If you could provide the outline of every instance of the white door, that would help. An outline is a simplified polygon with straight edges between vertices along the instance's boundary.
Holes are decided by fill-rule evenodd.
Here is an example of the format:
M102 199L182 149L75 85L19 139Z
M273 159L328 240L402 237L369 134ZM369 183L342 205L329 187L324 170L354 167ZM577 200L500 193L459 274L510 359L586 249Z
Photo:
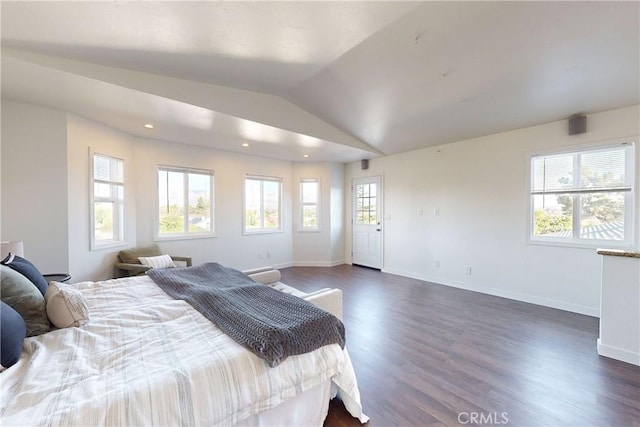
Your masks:
M378 269L382 269L382 197L381 176L358 178L353 180L352 185L353 210L352 219L352 263Z

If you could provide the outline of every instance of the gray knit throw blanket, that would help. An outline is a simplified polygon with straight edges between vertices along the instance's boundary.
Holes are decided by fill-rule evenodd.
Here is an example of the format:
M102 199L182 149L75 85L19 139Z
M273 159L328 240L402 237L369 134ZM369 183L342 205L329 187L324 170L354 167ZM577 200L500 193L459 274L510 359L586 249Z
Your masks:
M242 272L214 263L208 263L193 267L153 269L146 272L159 287L175 299L184 300L237 342L246 347L273 367L277 366L288 356L306 353L326 345L337 343L344 348L345 342L345 329L341 321L331 314L300 298L276 290L268 286L257 283Z

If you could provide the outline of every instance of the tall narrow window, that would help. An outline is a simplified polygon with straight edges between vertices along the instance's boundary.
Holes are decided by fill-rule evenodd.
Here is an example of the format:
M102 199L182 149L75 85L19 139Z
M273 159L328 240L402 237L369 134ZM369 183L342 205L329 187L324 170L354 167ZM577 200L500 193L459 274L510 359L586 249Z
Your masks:
M158 213L157 238L209 237L214 235L214 171L200 170L166 166L158 166Z
M100 154L91 155L93 181L91 189L91 227L91 249L95 249L124 243L124 181L123 160Z
M300 181L300 203L301 209L300 226L300 230L307 231L315 231L319 229L319 183L317 178L305 178Z
M633 210L635 193L634 178L634 141L625 141L620 143L577 151L531 156L531 240L552 243L568 243L597 246L604 244L620 246L631 246L633 242Z
M256 233L275 232L282 231L281 206L282 182L282 178L265 177L257 176L246 176L245 181L244 208L244 233Z

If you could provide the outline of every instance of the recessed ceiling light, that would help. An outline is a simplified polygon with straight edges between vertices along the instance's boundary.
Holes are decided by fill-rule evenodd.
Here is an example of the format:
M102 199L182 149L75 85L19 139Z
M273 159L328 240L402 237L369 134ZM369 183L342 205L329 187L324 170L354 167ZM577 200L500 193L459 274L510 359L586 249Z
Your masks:
M244 147L249 147L249 143L246 143L246 142L241 145Z
M148 129L153 129L154 127L154 125L150 123L148 123L143 126Z
M303 156L304 158L308 158L310 156L308 154L304 154Z

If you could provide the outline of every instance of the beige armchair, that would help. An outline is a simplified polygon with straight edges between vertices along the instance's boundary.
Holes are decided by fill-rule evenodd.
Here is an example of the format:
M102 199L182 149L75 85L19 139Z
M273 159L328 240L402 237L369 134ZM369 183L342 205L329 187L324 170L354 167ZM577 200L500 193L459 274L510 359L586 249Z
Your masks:
M115 264L116 278L139 275L143 274L153 267L142 265L139 260L139 257L151 257L163 255L163 254L157 244L152 244L152 245L141 247L122 250L118 253L118 260L120 261ZM170 255L176 266L181 267L191 266L192 262L191 257L182 257Z

